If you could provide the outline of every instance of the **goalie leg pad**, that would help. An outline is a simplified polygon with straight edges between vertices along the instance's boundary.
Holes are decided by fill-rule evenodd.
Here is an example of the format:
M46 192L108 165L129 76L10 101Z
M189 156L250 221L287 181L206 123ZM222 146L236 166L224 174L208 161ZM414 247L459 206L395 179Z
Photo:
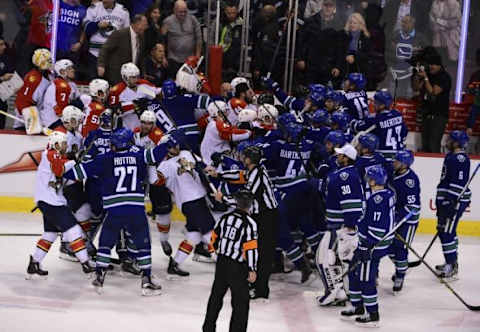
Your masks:
M33 106L22 109L22 115L25 122L25 126L26 132L29 135L38 134L42 133L42 125L41 123L38 109L34 106Z
M338 255L341 261L351 261L353 257L355 249L358 247L358 234L355 232L349 232L344 228L337 231L338 239Z

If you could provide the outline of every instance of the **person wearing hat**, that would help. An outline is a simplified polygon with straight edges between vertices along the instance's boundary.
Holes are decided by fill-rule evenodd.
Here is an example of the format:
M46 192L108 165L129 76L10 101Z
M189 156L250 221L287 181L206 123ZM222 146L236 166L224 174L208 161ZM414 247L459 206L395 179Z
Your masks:
M203 332L214 332L216 328L216 322L223 303L223 298L229 288L231 293L232 313L229 331L245 332L247 328L249 308L249 283L255 283L258 257L257 242L257 225L255 221L249 214L254 197L250 191L242 189L233 194L236 206L234 211L227 213L223 215L212 233L212 243L216 250L218 255L216 266L215 277L209 299L203 327Z
M446 71L442 64L442 60L440 55L432 55L427 60L428 64L428 68L424 68L420 67L417 73L417 78L421 80L419 84L420 90L424 97L421 108L422 116L422 148L423 152L440 153L441 141L446 126L448 121L449 109L449 98L451 87L451 77Z

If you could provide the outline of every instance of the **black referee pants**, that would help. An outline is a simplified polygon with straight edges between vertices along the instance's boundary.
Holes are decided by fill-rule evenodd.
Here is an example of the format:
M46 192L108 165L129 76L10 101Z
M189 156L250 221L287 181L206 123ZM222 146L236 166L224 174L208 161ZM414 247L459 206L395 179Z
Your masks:
M258 236L258 252L257 275L257 279L254 285L255 293L256 297L269 298L269 280L272 270L274 260L276 232L276 225L278 217L278 210L276 209L262 211L260 214L252 215L253 219L257 222Z
M246 264L237 262L223 255L219 255L217 261L214 281L208 303L206 316L203 326L203 332L216 332L216 323L218 316L223 304L223 299L228 289L230 289L231 295L232 314L231 316L229 332L245 332L247 328L249 308L249 291L247 278L248 276L248 269Z

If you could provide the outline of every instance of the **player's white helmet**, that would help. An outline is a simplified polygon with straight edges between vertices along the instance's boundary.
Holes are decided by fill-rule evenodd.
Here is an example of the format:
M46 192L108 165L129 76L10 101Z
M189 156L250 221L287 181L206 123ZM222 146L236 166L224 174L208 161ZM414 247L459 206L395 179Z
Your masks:
M270 122L278 118L278 111L275 106L274 106L270 104L262 104L258 109L258 118L265 122Z
M48 49L42 48L35 50L32 57L32 63L41 70L48 70L51 68L52 64L51 52Z
M127 82L129 78L133 78L141 76L140 75L140 71L139 69L134 63L130 62L122 65L121 69L121 73L122 79L126 82Z
M66 144L67 142L67 136L65 133L57 131L53 131L48 137L48 141L49 147L59 151L64 143ZM58 149L56 145L56 144L58 144Z
M95 97L101 98L103 99L107 97L108 95L109 88L109 84L106 80L102 79L95 79L90 82L89 86L89 90L90 96ZM103 96L99 96L99 92L103 92Z
M217 117L219 112L223 113L221 114L226 114L227 109L227 105L225 102L221 101L212 101L214 102L210 103L207 109L208 113L210 118L214 118Z
M245 83L250 87L249 80L243 77L237 77L233 79L230 84L234 92L236 90L236 86L241 83Z
M242 123L243 122L252 122L257 119L257 113L255 110L248 108L244 108L246 109L241 110L238 115L238 122Z
M76 125L80 124L83 120L84 116L84 113L78 108L74 106L70 105L64 108L62 113L62 117L61 119L63 123L70 123L71 125L71 120L75 120L76 121Z
M149 110L145 110L140 117L140 120L141 122L154 123L156 122L156 116L154 112Z
M61 71L64 71L69 68L74 66L73 62L71 60L65 59L61 59L55 63L54 68L55 72L57 75L65 78L66 77L66 73L62 74Z

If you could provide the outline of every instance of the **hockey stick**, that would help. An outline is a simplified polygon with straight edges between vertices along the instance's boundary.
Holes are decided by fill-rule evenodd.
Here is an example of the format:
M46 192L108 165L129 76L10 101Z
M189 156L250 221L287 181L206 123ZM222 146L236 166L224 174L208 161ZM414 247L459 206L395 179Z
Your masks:
M269 79L273 70L277 59L281 44L282 44L284 35L285 34L283 29L282 28L279 32L279 39L275 49L274 52L271 63L269 67L269 70L266 76ZM288 23L292 17L292 13L289 13L286 23Z
M4 115L5 116L18 121L25 124L25 120L23 119L8 113L2 110L0 110L0 114ZM52 130L46 127L42 127L42 133L47 136L51 134L52 132Z
M5 237L10 236L14 237L23 236L40 236L44 234L34 233L0 233L0 237Z
M409 268L419 266L422 262L422 261L426 256L430 250L433 245L435 241L438 237L439 235L438 230L435 235L429 244L426 250L422 256L420 260L409 262L408 265ZM462 190L456 201L455 205L457 210L458 210L458 206L461 198L467 189L476 174L480 168L480 164L478 164L467 183Z
M392 228L392 230L390 231L375 244L370 250L370 255L371 255L376 247L381 243L391 236L405 223L413 216L414 212L412 211L411 211ZM341 280L358 267L362 262L361 260L357 260L356 262L351 265L347 271L343 273L339 280Z
M461 302L470 310L475 311L480 311L480 306L474 306L467 304L449 284L435 272L435 270L415 251L401 235L397 234L396 235L397 239L401 241L413 254L419 258L421 263L422 263L438 278L440 282L446 286L453 294Z
M374 130L376 127L376 125L373 125L363 131L358 132L354 137L351 142L351 143L355 148L358 144L358 140L360 136L367 134Z

